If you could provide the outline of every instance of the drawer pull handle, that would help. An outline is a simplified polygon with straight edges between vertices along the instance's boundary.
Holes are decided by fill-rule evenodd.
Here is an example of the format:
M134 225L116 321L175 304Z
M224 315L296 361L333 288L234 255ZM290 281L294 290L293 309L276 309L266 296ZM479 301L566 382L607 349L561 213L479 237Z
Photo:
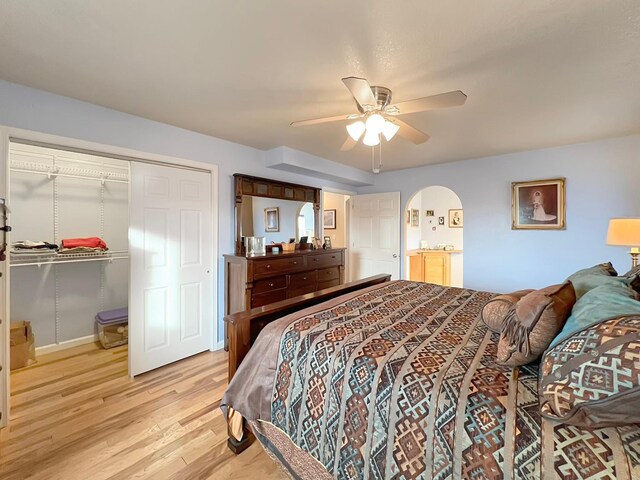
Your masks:
M316 262L319 260L316 258L314 258L313 261Z
M294 264L292 265L297 265L298 262L296 261L291 262Z
M304 277L301 279L306 280L307 280L307 277Z
M274 283L269 283L268 286L270 287L274 287Z
M332 255L332 258L334 259L337 257L334 255Z
M271 267L270 263L269 265L268 263L266 266L267 269L270 269Z

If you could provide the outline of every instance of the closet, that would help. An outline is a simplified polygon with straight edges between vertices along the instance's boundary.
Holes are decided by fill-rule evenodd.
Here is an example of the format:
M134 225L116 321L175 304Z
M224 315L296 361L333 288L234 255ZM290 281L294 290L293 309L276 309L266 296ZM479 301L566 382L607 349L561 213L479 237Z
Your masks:
M129 254L128 250L130 161L12 142L9 156L12 241L46 241L60 246L63 239L85 237L100 237L106 243L108 250L101 252L60 253L36 250L10 255L10 313L12 322L30 321L38 354L97 340L96 314L101 311L127 307L129 292Z

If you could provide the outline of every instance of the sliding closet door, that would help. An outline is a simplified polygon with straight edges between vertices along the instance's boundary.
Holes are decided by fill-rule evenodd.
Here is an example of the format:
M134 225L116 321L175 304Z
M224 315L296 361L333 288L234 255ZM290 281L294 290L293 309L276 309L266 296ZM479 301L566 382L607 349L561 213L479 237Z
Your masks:
M130 321L130 375L136 375L209 349L211 344L213 322L212 291L211 176L207 173L141 163L131 163L131 178L130 260L131 268Z

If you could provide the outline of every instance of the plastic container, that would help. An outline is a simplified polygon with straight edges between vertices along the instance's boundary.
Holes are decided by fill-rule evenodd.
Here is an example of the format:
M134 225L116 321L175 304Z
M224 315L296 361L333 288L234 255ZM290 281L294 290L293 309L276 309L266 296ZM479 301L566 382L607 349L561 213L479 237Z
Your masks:
M121 308L112 310L100 312L95 316L98 326L98 335L102 346L106 349L126 344L128 343L128 308Z

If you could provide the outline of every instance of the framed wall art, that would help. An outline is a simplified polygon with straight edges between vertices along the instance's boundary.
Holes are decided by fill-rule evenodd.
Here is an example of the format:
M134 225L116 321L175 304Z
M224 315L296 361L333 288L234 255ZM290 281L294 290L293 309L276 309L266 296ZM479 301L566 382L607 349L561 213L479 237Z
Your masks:
M336 229L336 209L330 209L328 210L324 210L323 213L323 221L324 229Z
M411 209L411 226L414 227L418 227L419 225L419 217L420 217L419 213L419 209Z
M279 232L279 207L273 207L264 209L265 215L265 232Z
M512 229L565 229L565 178L554 179L512 183Z
M463 209L450 209L449 212L449 225L448 223L449 228L463 228Z

